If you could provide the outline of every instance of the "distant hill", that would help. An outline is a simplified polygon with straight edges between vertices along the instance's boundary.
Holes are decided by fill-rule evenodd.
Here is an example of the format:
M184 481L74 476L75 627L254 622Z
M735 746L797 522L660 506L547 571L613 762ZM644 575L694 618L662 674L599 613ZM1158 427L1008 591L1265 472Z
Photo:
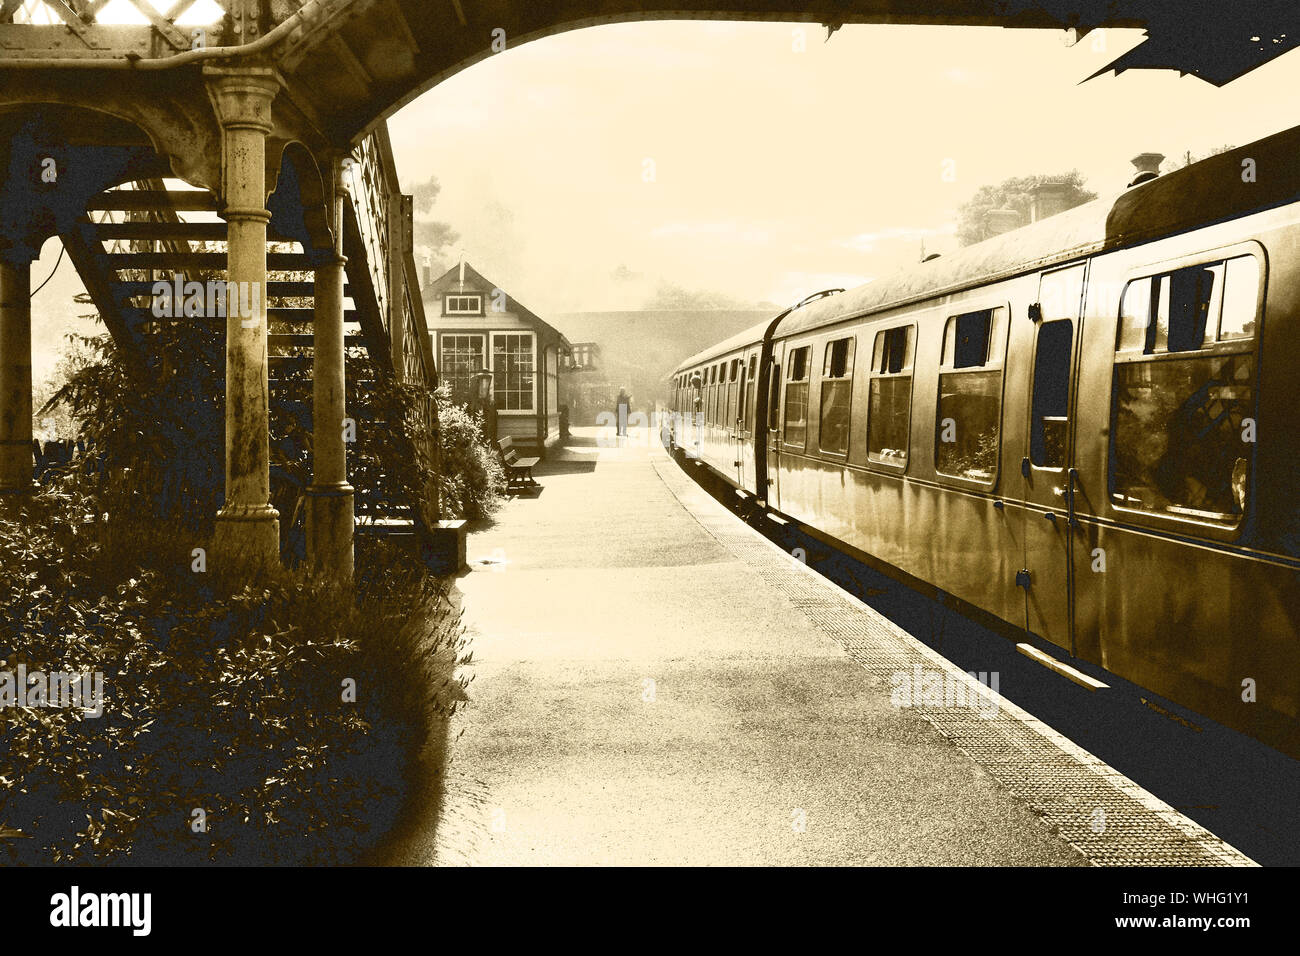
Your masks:
M572 342L597 342L609 373L622 372L635 375L641 384L623 383L641 391L633 393L640 405L642 399L650 400L649 388L662 395L654 386L668 376L680 361L715 343L772 318L778 310L640 310L632 311L567 313L550 315L548 320Z
M571 343L594 342L599 346L601 356L598 368L567 373L561 380L561 402L570 405L573 424L591 424L602 410L611 410L620 387L629 389L636 410L651 411L656 402L669 400L668 376L682 360L718 342L771 319L779 309L674 309L551 314L549 320Z

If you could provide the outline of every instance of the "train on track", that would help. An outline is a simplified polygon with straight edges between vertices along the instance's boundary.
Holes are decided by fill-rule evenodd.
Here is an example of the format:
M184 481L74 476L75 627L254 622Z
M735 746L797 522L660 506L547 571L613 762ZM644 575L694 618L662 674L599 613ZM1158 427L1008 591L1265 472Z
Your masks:
M848 291L824 293L684 361L671 376L672 412L665 439L754 504L860 560L957 598L969 610L1090 663L1295 756L1300 755L1300 160L1300 127L1232 150Z

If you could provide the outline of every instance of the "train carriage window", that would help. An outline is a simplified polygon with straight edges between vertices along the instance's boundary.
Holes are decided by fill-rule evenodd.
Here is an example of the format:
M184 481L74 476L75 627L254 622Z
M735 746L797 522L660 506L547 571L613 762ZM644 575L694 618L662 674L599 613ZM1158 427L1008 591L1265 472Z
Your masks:
M747 385L747 369L743 362L740 368L740 372L738 390L738 407L736 415L736 421L738 429L743 430L745 426L746 415L745 408L745 396Z
M877 332L874 344L868 400L868 457L874 462L903 466L907 463L915 328L909 325Z
M1131 281L1126 288L1112 398L1110 495L1117 506L1234 526L1246 511L1254 438L1243 423L1252 416L1255 397L1255 335L1261 272L1257 257L1243 256L1188 267ZM1143 307L1127 308L1130 292L1138 300L1147 297L1146 328L1137 328Z
M719 383L717 397L715 422L720 426L726 424L726 408L728 391L727 376L727 365L725 361L718 364L718 377Z
M941 474L983 482L991 481L997 469L1000 429L1003 352L1006 340L1006 308L993 308L949 317L946 324L940 372L935 452L936 470Z
M721 425L725 424L726 416L725 411L727 392L727 367L725 362L718 364L718 385L715 400L715 424Z
M843 455L847 454L849 445L852 378L855 340L852 336L828 342L825 347L822 379L820 387L820 411L819 446L822 451Z
M1248 255L1227 259L1222 300L1222 309L1217 338L1220 342L1252 338L1255 334L1260 268L1258 258Z
M768 415L768 430L774 433L779 427L780 389L781 379L779 363L773 357L769 378Z
M745 422L751 422L756 412L755 400L756 386L757 356L750 355L748 362L746 383L744 389L744 410L742 417Z
M783 440L785 444L802 448L806 445L807 403L809 370L810 346L805 346L791 351L787 360L787 381L785 395L785 419Z
M733 426L739 417L738 403L742 388L738 378L741 365L740 359L732 359L729 368L729 379L727 401L728 424Z
M1222 263L1212 266L1195 266L1158 277L1152 284L1152 299L1153 321L1149 322L1144 342L1143 353L1194 351L1206 344L1207 323L1215 295L1222 286L1218 279L1222 271Z
M717 400L717 413L716 422L720 425L725 425L727 420L727 410L729 387L727 373L727 363L723 362L719 367L719 384Z
M1151 276L1128 283L1122 296L1117 349L1121 351L1139 350L1144 347L1147 329L1150 323L1151 292L1152 284Z
M1069 404L1074 332L1074 322L1066 319L1040 323L1037 332L1037 344L1034 358L1030 432L1030 457L1034 466L1047 468L1064 468L1068 457Z

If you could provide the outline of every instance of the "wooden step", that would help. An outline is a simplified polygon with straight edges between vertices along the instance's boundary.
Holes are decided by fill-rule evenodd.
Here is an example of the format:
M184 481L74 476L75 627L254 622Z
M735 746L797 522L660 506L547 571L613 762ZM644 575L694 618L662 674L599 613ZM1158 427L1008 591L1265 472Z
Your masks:
M315 335L309 334L276 333L268 335L268 345L270 349L314 348ZM366 348L365 336L358 334L346 334L344 338L344 348Z
M142 241L160 240L226 242L228 233L227 224L223 221L211 222L146 222L96 223L92 227L95 238L102 241L119 240ZM292 237L287 236L268 226L268 240L275 242L286 242L297 241Z
M183 211L218 211L219 207L216 197L209 192L198 190L120 190L107 191L92 198L85 208L92 210L134 211L166 208Z
M227 254L223 252L138 252L134 253L108 253L103 256L103 260L108 269L116 271L135 269L146 269L179 272L202 270L225 271L227 264ZM301 253L266 253L268 271L314 271L307 256Z
M226 318L218 316L155 316L151 307L133 306L125 306L120 309L123 316L130 324L159 321L159 322L178 321L193 323L207 322L224 323ZM295 308L267 307L268 321L274 324L287 324L310 325L314 323L314 310L310 308ZM344 324L359 324L359 314L354 310L344 310ZM311 333L300 333L310 339Z
M314 296L314 283L310 281L296 281L272 280L265 283L268 299L295 297L310 298ZM109 284L114 296L120 301L125 298L153 294L154 282L139 280L112 280ZM350 296L349 287L345 285L344 292L345 298ZM164 279L160 281L171 281Z
M292 388L296 386L304 386L309 390L312 385L312 380L306 377L290 379L270 377L267 382L270 388ZM364 391L372 390L378 384L372 379L355 379L349 378L346 386L350 390L354 388ZM272 356L268 358L286 360L294 357L283 357Z
M309 324L314 322L314 309L298 307L269 307L267 311L269 318L275 321ZM351 309L345 309L343 316L345 325L349 323L360 323L358 311Z
M161 239L203 241L225 241L227 237L227 224L223 221L211 222L146 222L98 223L93 225L93 232L96 238L102 240L157 240Z

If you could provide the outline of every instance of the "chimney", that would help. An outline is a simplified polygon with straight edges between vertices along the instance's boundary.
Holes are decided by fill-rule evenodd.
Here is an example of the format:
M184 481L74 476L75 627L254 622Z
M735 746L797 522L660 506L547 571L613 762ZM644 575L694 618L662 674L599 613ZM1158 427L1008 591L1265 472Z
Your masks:
M1065 210L1068 196L1071 187L1066 183L1053 181L1048 181L1031 188L1030 215L1030 222L1037 222Z
M986 215L986 230L989 236L996 236L1019 227L1021 223L1021 214L1012 208L990 209Z
M1144 152L1135 157L1131 161L1135 168L1136 174L1134 178L1127 186L1131 187L1149 181L1159 176L1159 167L1166 156L1155 152Z
M423 277L422 288L427 289L432 284L431 271L431 266L427 259L426 260L423 265Z

